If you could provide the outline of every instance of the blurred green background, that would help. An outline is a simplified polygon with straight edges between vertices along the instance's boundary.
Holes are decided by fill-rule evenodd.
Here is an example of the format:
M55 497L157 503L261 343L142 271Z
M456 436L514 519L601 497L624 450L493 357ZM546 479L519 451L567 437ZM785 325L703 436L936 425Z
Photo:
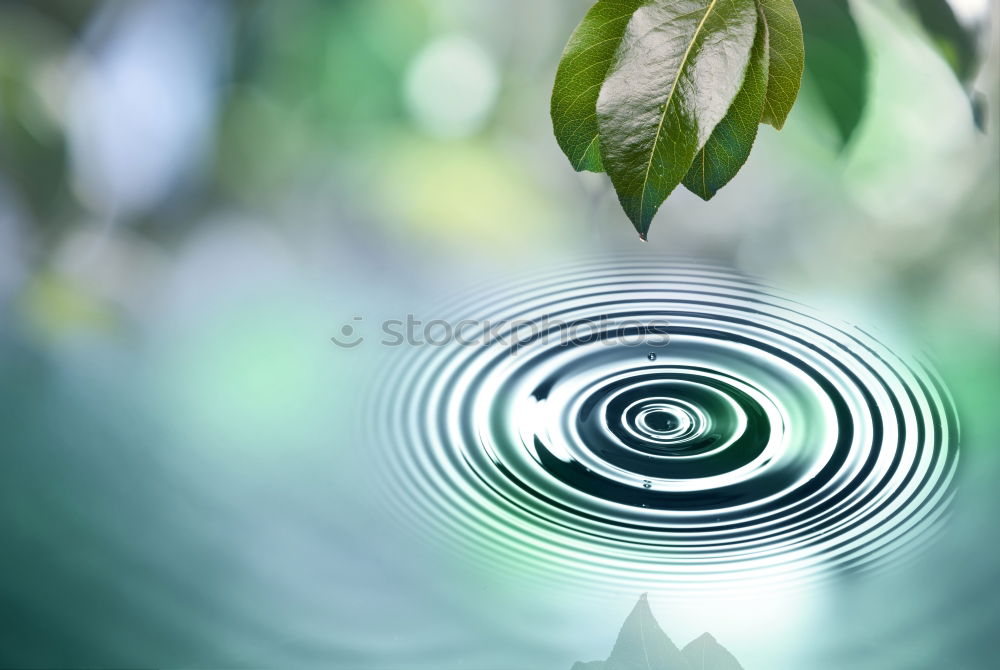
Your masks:
M420 311L471 285L579 257L633 251L711 259L764 278L832 314L890 334L933 356L956 398L963 423L962 468L952 524L926 556L881 576L847 579L822 592L767 595L756 601L677 603L651 595L656 615L679 644L709 628L749 669L995 668L1000 597L999 475L1000 193L998 25L985 0L955 1L960 18L980 27L988 55L976 84L990 102L986 134L976 131L965 94L913 18L895 3L859 0L853 5L871 56L870 99L861 126L846 151L808 84L782 133L765 126L742 173L709 204L678 191L665 203L644 246L621 211L603 175L573 173L551 135L547 99L562 46L590 2L575 0L369 0L321 2L51 1L0 3L0 606L0 664L7 667L162 666L413 668L568 668L573 661L605 657L637 593L611 599L463 564L409 533L383 505L371 452L406 446L370 444L356 424L383 352L374 347L340 350L328 338L352 318Z

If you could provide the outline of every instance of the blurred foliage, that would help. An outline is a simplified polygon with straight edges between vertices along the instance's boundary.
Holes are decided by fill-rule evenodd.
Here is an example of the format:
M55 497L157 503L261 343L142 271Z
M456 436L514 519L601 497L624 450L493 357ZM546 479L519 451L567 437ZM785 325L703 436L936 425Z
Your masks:
M869 57L859 30L851 13L850 4L847 0L801 0L797 3L802 21L806 52L806 72L821 96L839 132L842 142L847 144L861 120L868 96Z
M968 92L974 121L980 130L985 130L986 116L987 112L985 96L974 89L975 79L984 56L982 33L980 26L963 23L956 14L953 7L947 2L939 0L910 0L910 5L938 51L954 71L959 80Z

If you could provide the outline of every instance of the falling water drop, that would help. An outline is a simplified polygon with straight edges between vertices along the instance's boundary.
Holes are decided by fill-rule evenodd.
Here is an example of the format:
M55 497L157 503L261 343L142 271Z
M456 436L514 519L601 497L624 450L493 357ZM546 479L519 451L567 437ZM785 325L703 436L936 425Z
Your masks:
M653 361L657 360L657 354L653 352L650 352L647 357L649 361Z

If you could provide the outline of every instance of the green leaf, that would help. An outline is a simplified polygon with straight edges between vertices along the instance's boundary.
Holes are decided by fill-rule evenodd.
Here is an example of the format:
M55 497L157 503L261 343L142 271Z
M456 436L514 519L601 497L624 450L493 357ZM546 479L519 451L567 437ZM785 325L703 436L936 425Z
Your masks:
M730 652L720 645L716 641L710 634L705 633L684 647L683 654L691 670L743 670L742 666Z
M705 200L711 199L715 193L732 179L747 160L757 135L757 130L764 108L766 95L769 90L769 28L764 21L760 20L743 81L743 85L722 121L717 125L703 148L697 154L683 181L685 186Z
M564 50L557 72L551 100L551 116L555 135L558 143L575 170L603 171L600 154L596 104L600 90L631 16L645 0L600 0L590 9L572 35Z
M796 4L801 20L807 57L805 68L830 114L840 135L843 144L847 144L860 122L867 100L869 59L856 24L851 13L848 0L799 0Z
M614 61L596 102L602 161L617 192L623 208L643 238L659 206L685 176L695 156L727 112L741 85L758 23L755 0L663 0L646 2L636 11L627 26Z
M766 25L768 38L769 60L767 90L761 122L768 123L780 131L798 95L804 68L805 58L802 26L793 0L758 0L762 21Z

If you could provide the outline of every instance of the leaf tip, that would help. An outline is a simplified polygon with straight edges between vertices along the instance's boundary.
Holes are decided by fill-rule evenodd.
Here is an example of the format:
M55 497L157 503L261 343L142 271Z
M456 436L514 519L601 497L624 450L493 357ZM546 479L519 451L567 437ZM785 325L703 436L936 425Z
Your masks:
M762 123L769 125L778 131L782 130L788 116L778 116L769 114L765 114L762 118Z
M690 174L686 177L683 183L687 190L694 194L704 201L709 201L716 194L719 189L712 187L698 175L694 177Z
M986 97L980 91L972 91L970 94L970 101L972 112L973 121L977 129L982 133L986 133L987 127L988 111Z

